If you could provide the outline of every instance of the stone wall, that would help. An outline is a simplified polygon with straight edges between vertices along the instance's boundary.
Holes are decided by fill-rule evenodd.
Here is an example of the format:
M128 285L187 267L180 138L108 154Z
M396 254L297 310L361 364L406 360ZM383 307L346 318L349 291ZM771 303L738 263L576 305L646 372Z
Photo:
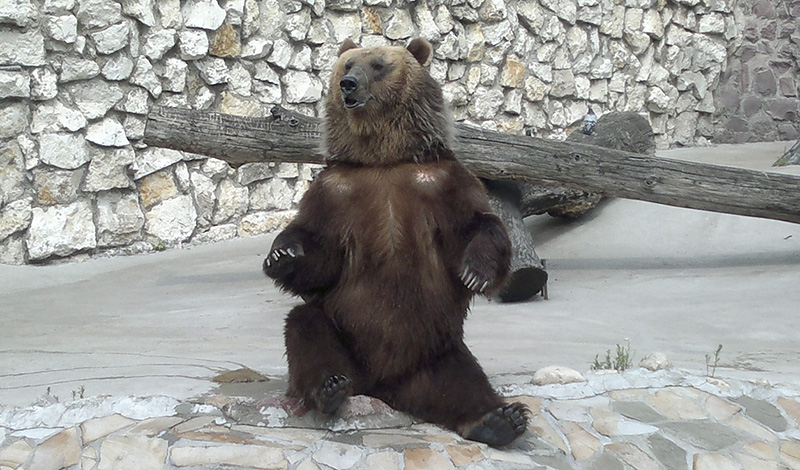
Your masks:
M796 140L800 135L800 34L800 0L741 0L740 5L740 24L744 25L737 39L738 46L728 61L727 70L721 75L720 89L715 93L719 119L716 123L715 141L728 142L744 142L786 140Z
M146 114L153 105L177 106L261 117L275 104L317 116L338 44L349 37L367 46L404 42L419 35L432 41L436 54L429 71L443 86L457 119L502 131L562 139L592 106L598 114L613 110L642 112L653 124L659 146L708 144L725 140L748 140L757 129L748 116L773 118L775 132L756 134L765 138L788 137L800 127L797 115L797 48L796 1L784 0L771 15L761 3L743 9L732 0L433 0L412 2L391 0L6 0L0 3L0 263L40 263L95 254L136 253L190 243L212 241L276 230L292 218L293 208L317 170L313 165L253 164L234 170L222 161L165 149L147 148L142 142ZM750 65L751 49L767 58L758 65ZM775 77L774 88L766 87L765 69ZM783 43L773 48L766 30ZM785 16L783 5L795 12Z

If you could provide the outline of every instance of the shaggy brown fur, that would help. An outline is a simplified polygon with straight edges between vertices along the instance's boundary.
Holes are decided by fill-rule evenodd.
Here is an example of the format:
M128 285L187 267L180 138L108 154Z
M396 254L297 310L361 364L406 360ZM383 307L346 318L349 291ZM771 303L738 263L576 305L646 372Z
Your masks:
M508 273L511 246L501 221L492 214L482 184L455 159L450 147L450 128L440 88L423 68L432 55L429 43L418 38L407 47L358 48L350 41L342 45L326 103L328 166L304 195L297 218L276 238L263 270L284 289L304 298L306 303L293 309L287 318L285 336L289 369L290 395L325 413L333 413L347 396L364 393L382 399L395 408L458 431L462 436L495 445L506 445L526 429L526 410L522 404L504 404L463 342L463 325L472 295L494 291Z

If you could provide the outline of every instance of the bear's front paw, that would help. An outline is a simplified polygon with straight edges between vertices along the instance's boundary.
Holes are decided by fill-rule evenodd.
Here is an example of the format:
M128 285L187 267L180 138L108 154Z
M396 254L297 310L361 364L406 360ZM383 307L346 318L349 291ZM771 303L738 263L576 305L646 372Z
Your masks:
M476 293L483 294L490 287L494 285L495 278L485 270L479 270L465 262L462 265L459 276L462 282L467 288Z
M263 266L263 270L266 275L275 279L280 279L285 277L293 271L294 267L294 260L304 254L302 247L299 243L293 242L288 243L274 244L271 251L264 261Z
M527 427L529 411L526 406L520 403L514 403L497 408L487 413L475 427L467 434L466 438L472 440L485 443L491 446L503 446L509 444L517 437L524 433Z

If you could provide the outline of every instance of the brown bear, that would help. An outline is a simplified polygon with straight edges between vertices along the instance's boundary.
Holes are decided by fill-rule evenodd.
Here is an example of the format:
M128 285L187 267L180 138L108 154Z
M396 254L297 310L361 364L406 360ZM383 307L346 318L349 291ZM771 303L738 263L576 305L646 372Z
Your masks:
M350 39L341 45L325 104L327 165L305 193L294 221L277 236L262 268L283 289L304 298L305 303L292 309L286 320L285 337L289 374L289 395L324 413L334 413L346 397L360 393L381 399L394 408L458 432L463 437L497 446L508 444L526 430L528 410L520 403L506 404L492 388L482 368L463 342L463 326L472 296L496 291L509 271L511 247L504 226L492 212L483 186L455 157L451 149L451 125L440 88L423 67L431 60L431 45L423 39L413 39L407 47L358 48Z

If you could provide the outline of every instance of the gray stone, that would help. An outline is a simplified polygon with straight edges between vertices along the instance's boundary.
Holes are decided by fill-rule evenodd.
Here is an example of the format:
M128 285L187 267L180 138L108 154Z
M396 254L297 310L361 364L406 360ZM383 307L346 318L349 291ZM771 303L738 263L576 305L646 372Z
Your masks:
M578 372L567 367L561 366L549 366L538 369L535 373L532 380L535 385L562 384L566 384L578 382L586 382L586 378Z
M686 467L686 451L673 442L659 434L655 433L648 437L648 443L651 451L658 461L667 469L676 469Z
M186 80L188 65L182 60L175 58L170 58L165 61L162 79L163 77L162 86L163 90L174 92L182 92L186 85Z
M603 452L593 461L585 468L588 470L625 470L624 466L615 456L608 452Z
M90 157L84 138L82 136L73 134L43 134L40 138L40 159L44 163L64 169L75 169L83 165L89 161Z
M410 12L404 9L392 9L388 17L382 18L383 26L383 32L386 37L393 40L405 39L410 37L415 34L415 27Z
M161 24L163 28L179 28L183 23L183 19L180 7L180 0L158 0L156 3L158 12L159 12L161 19Z
M255 72L254 77L256 80L263 81L274 84L280 84L280 77L277 72L273 69L267 64L262 61L260 61L255 64Z
M132 72L134 65L133 61L123 53L121 53L113 56L106 61L101 70L102 75L108 80L116 81L125 80L129 78Z
M646 404L642 402L626 401L614 401L611 408L618 413L624 416L641 422L650 424L665 421L666 419Z
M183 30L178 33L179 50L180 52L180 58L184 60L195 60L205 57L209 50L209 42L207 32L200 30Z
M213 179L206 175L198 172L190 172L190 178L192 185L192 192L197 209L198 219L198 224L202 227L206 227L210 225L216 201L216 184Z
M233 220L247 213L249 192L248 188L240 186L230 179L224 179L218 184L216 197L217 201L212 219L212 223L216 225Z
M322 81L312 74L305 72L289 70L282 77L287 102L292 103L314 103L320 100L322 95L323 87Z
M191 28L199 28L209 30L217 30L222 24L227 16L225 10L220 7L216 0L188 0L182 5L181 10L182 15L185 20L184 25Z
M255 182L266 180L274 176L274 172L273 170L274 164L263 162L257 162L253 163L247 163L236 169L236 174L235 179L237 183L247 186Z
M146 89L138 87L134 87L126 93L125 98L119 104L115 106L115 109L129 113L144 115L148 113L149 109L148 106L149 94Z
M575 84L575 78L571 70L567 69L563 70L553 70L553 81L550 96L560 98L574 95L576 91Z
M653 371L662 370L671 367L671 363L668 361L667 357L664 353L656 352L646 355L639 363L639 367L641 367Z
M734 401L745 408L745 414L768 427L777 432L783 432L787 430L788 424L786 420L776 406L768 402L762 400L758 400L747 396L742 396L732 401Z
M68 15L50 16L46 16L43 25L43 30L46 36L51 39L69 44L75 43L77 39L77 18L70 14Z
M121 192L116 191L100 192L97 197L97 222L98 246L104 247L128 245L135 241L141 239L140 231L143 227L145 221L136 192L131 191Z
M683 442L704 450L717 451L743 441L747 442L753 439L753 436L725 425L708 421L679 421L660 424L656 425L673 440L679 442Z
M111 0L81 0L79 4L77 15L78 19L85 28L103 28L111 25L117 23L122 20L121 8L118 2Z
M721 64L725 62L727 55L725 44L722 39L716 39L703 35L695 34L693 37L693 43L695 50L692 62L693 70L704 70L716 64Z
M176 31L172 29L164 29L153 31L146 36L143 48L144 54L151 59L158 61L176 44Z
M61 13L73 10L76 4L76 0L45 0L43 7L43 12L49 14L57 13Z
M220 58L206 58L194 62L194 64L200 73L201 78L209 85L213 85L227 83L230 77L228 68L224 60Z
M154 5L154 0L121 0L122 6L122 10L125 14L134 18L146 26L151 27L156 24L154 13L155 10Z
M296 214L296 211L290 210L285 211L266 211L252 212L243 217L238 225L238 232L239 236L253 236L273 232L284 228L292 221Z
M100 446L100 460L97 467L98 470L129 470L151 468L153 469L163 467L167 459L168 445L167 441L159 438L150 438L139 436L121 436L105 439Z
M42 67L32 70L30 77L30 98L34 100L48 100L57 96L58 92L57 84L58 78L57 74L51 69L48 67Z
M38 203L42 205L47 205L66 204L74 202L78 199L81 182L86 169L72 170L64 170L37 168L32 171L34 187L36 194Z
M2 101L0 104L0 122L4 123L0 127L0 138L6 138L15 137L24 131L28 125L29 111L27 104L22 102Z
M284 25L284 29L291 40L298 41L304 41L308 33L311 23L311 13L309 9L303 9L296 13L287 15L285 24Z
M103 117L106 113L122 100L124 96L119 86L115 84L110 84L102 80L97 79L84 82L81 82L66 86L75 104L80 111L87 119L92 120Z
M339 470L352 468L363 456L363 452L358 446L348 445L327 441L323 441L319 449L314 452L312 456L316 462L334 469Z
M498 109L502 105L504 98L502 91L495 89L490 89L480 87L475 92L471 98L468 107L469 112L472 117L480 120L493 118L497 113Z
M110 147L122 147L126 146L130 143L127 138L123 127L116 118L109 117L88 126L86 134L86 140L101 146Z
M95 44L96 49L98 53L107 55L123 49L129 43L129 27L127 21L122 22L112 25L102 30L95 32L89 34Z
M660 39L664 37L664 24L657 10L653 8L648 8L644 10L641 27L641 31L657 39Z
M344 13L332 12L327 14L328 18L330 22L335 43L338 44L349 38L359 42L361 35L361 16L357 13Z
M22 150L17 142L9 142L0 149L0 206L24 196L26 194L28 185L25 170L24 160Z
M0 69L0 99L17 97L24 98L29 98L31 94L31 82L30 75L22 69L16 69L6 70Z
M247 97L251 96L252 88L252 78L249 71L239 62L234 63L229 72L229 78L227 91L234 93L239 96Z
M32 217L32 198L24 198L6 204L0 208L0 240L3 240L13 234L27 229L31 223Z
M100 67L95 61L87 59L68 57L64 57L61 63L61 71L58 81L62 83L73 81L90 79L96 76L100 73Z
M413 21L417 26L419 30L419 36L431 41L438 41L441 34L446 34L448 31L441 32L434 19L433 13L425 2L420 2L413 8Z
M134 185L130 173L130 168L135 159L135 152L129 147L110 150L100 149L92 149L92 157L84 183L83 190L87 192L95 192L123 188L130 188Z
M15 265L23 265L26 261L26 251L24 241L22 236L11 236L0 242L0 264ZM23 459L19 459L24 462L27 458L27 456ZM25 441L16 441L20 443Z
M37 207L32 209L32 221L28 232L27 247L29 255L32 260L41 260L54 256L67 256L79 251L96 247L95 230L91 205L88 201L83 200L67 205L41 208Z
M571 25L575 25L577 18L577 7L574 0L543 0L541 4L553 12L557 16Z
M161 83L153 70L151 62L145 56L140 56L136 61L134 70L130 78L131 83L145 88L154 98L158 98L163 91Z
M701 15L698 20L698 32L701 33L724 34L726 27L724 18L722 14L715 12L711 12L706 14Z
M20 27L26 27L35 23L37 14L37 7L29 0L6 0L0 4L0 24L13 24Z
M292 188L286 180L278 178L272 178L268 180L256 183L250 187L249 199L250 210L286 210L292 208L293 205Z
M236 238L238 231L237 225L233 224L224 224L226 225L215 226L211 227L206 231L197 234L192 238L192 242L197 243L212 243Z
M245 41L242 46L241 53L241 58L252 60L262 59L268 56L272 51L273 42L272 41L261 36L254 36ZM259 61L255 65L263 64L263 62Z
M311 49L308 45L303 44L299 48L295 53L292 59L288 65L290 69L309 72L312 70L312 53Z
M163 169L176 163L184 159L180 151L169 149L151 147L136 153L133 167L134 173L134 179L138 180L146 176Z
M267 59L268 62L282 69L286 68L290 62L294 53L294 49L291 44L284 40L280 39L273 42L273 46L272 51Z
M195 229L197 216L195 207L190 196L182 195L177 197L164 201L152 207L145 215L146 221L144 227L145 232L168 244L180 243L190 238Z
M52 132L64 130L74 132L83 128L87 125L87 121L82 113L78 110L66 106L58 100L43 102L36 106L33 113L30 127L30 131L35 134L43 132Z
M20 32L13 30L0 30L0 65L9 65L40 66L45 64L45 55L44 38L42 34L35 30Z

